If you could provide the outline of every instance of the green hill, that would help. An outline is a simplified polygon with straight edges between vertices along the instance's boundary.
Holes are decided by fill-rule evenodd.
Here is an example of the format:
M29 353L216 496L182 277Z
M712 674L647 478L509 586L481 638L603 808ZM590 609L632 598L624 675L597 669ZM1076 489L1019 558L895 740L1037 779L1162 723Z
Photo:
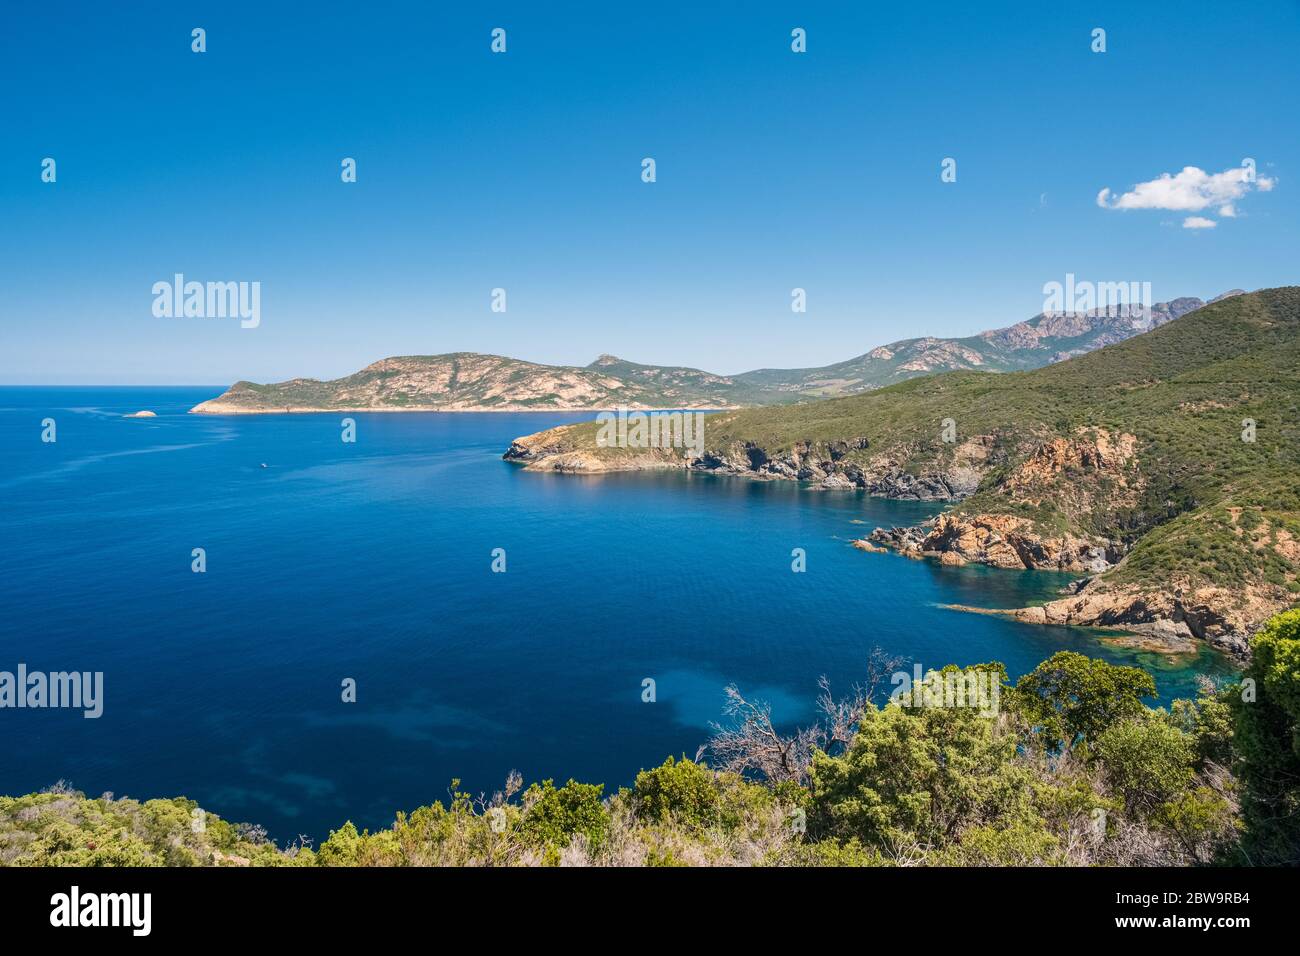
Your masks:
M998 374L958 372L925 376L865 394L797 405L723 412L706 418L703 456L689 457L678 449L597 448L595 424L570 426L518 439L504 457L538 470L585 471L672 467L757 477L795 479L896 497L959 502L930 526L880 530L869 544L949 561L1074 571L1095 574L1078 593L1043 607L1018 611L1025 620L1132 626L1173 643L1199 636L1240 654L1247 634L1269 615L1293 603L1300 586L1300 288L1286 287L1223 299L1129 340L1033 371Z

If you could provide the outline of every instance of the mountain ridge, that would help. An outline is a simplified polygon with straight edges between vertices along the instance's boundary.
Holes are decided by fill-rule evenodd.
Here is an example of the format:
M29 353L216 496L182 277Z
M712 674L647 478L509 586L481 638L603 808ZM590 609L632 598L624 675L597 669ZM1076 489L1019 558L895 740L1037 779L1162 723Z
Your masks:
M890 342L842 362L806 369L758 369L734 375L721 375L691 367L646 365L603 353L587 366L546 365L500 355L469 352L387 357L343 378L325 381L300 377L269 385L239 380L221 395L191 409L197 414L247 414L336 411L457 411L592 410L622 406L633 409L728 409L759 405L785 404L864 392L935 371L978 369L1004 372L1034 368L1146 332L1207 304L1197 297L1183 297L1153 305L1145 317L1114 309L1053 316L1042 313L1020 323L962 338L921 337ZM1236 289L1213 300L1242 293Z

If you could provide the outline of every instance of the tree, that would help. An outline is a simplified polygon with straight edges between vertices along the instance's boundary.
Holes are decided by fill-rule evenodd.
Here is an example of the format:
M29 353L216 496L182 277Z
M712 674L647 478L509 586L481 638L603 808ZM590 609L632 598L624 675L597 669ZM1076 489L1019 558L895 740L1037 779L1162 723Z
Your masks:
M891 704L879 709L869 705L862 715L856 735L843 755L816 754L810 772L812 817L809 832L846 841L856 838L863 846L876 847L899 859L953 843L967 828L987 824L995 826L1038 818L1032 807L1029 769L1015 764L1017 739L997 717L984 716L976 709L965 707L907 707Z
M1239 773L1243 783L1244 848L1252 863L1259 865L1300 865L1300 609L1274 616L1252 640L1252 659L1245 671L1240 691L1231 697L1234 720L1234 743L1239 759Z
M1103 732L1119 721L1139 716L1145 709L1141 699L1156 694L1153 677L1138 668L1115 665L1072 652L1061 651L1018 680L1012 695L1012 706L1037 729L1045 745L1053 749L1073 747L1080 739L1093 744Z
M1094 749L1103 766L1112 791L1123 800L1128 813L1146 816L1190 786L1195 773L1196 750L1193 738L1157 715L1149 713L1143 716L1125 719L1110 726L1097 737Z
M525 838L551 850L558 850L567 847L574 835L581 834L591 849L598 849L605 838L609 824L609 814L602 802L603 785L582 784L570 779L563 787L557 789L549 778L540 784L533 784L523 793L524 813L519 829Z
M670 757L659 767L638 772L633 790L633 802L638 815L657 822L674 822L690 827L705 827L717 821L720 797L712 771L696 762L684 758L679 762Z

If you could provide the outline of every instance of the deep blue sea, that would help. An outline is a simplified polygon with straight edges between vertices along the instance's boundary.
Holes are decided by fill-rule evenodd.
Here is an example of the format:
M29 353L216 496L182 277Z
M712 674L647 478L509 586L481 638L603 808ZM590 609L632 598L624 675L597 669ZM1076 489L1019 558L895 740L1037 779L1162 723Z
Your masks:
M356 414L357 441L341 442L340 414L208 417L185 412L224 388L10 388L0 389L0 670L103 671L105 713L97 720L69 710L0 710L0 794L26 793L64 778L90 795L188 796L227 819L260 822L282 841L303 833L318 840L347 819L370 828L389 825L395 812L443 798L453 777L472 792L497 790L512 768L529 780L578 778L617 787L670 754L693 755L720 711L727 682L772 701L775 716L789 723L809 718L821 673L843 688L860 677L873 644L930 666L1000 660L1016 677L1058 649L1069 648L1152 669L1163 699L1192 693L1194 669L1226 670L1211 654L1175 667L1157 655L1112 649L1086 630L1041 627L943 609L944 602L1009 608L1053 596L1063 575L943 566L854 550L848 543L879 525L915 522L934 507L741 479L668 473L577 477L528 473L499 459L512 438L590 414ZM791 573L793 548L806 549L807 571ZM357 702L341 701L343 679L357 681ZM41 442L44 418L56 420L57 442ZM194 548L206 549L206 573L191 571ZM506 573L490 570L496 547L506 549ZM645 678L656 681L655 702L641 701ZM158 412L154 420L125 419L140 408Z

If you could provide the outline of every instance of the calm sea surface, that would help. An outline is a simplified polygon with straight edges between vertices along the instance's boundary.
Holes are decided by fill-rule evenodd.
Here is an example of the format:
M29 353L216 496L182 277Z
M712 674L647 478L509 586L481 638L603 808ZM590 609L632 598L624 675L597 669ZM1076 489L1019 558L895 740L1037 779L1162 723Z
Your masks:
M341 442L340 415L187 416L187 408L224 390L215 388L0 388L0 670L103 671L105 713L95 721L77 711L0 709L0 794L26 793L64 778L90 795L189 796L228 819L261 822L281 841L303 833L319 840L346 819L371 828L390 824L394 812L444 797L452 777L474 792L498 789L512 767L529 779L573 777L617 787L670 754L693 754L718 718L727 682L766 698L783 722L808 720L821 673L842 688L858 678L873 644L931 666L1000 660L1016 677L1058 649L1073 649L1152 669L1163 700L1192 693L1194 669L1224 670L1215 656L1174 665L1157 655L1110 649L1088 631L1034 626L942 609L944 602L1009 608L1053 596L1064 576L938 565L852 550L848 541L878 525L912 523L934 508L749 480L673 474L577 477L531 474L499 460L511 438L590 414L356 414L356 444ZM806 549L807 573L791 573L793 548ZM42 418L56 420L57 443L41 442ZM207 573L190 571L194 548L206 549ZM508 572L491 573L492 551L505 549ZM357 703L340 701L345 678L357 681ZM656 702L641 702L644 678L656 681ZM158 412L154 420L123 419L140 408Z

